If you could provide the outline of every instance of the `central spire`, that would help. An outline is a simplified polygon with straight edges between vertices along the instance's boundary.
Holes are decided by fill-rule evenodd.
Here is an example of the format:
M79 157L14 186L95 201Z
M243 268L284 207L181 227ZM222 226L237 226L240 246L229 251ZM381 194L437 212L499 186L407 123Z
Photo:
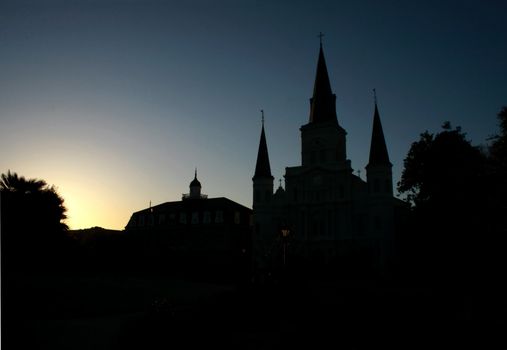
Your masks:
M332 91L327 68L324 56L322 44L322 32L319 36L321 41L320 42L319 56L318 59L316 75L313 92L313 96L310 100L311 107L310 112L310 123L316 123L328 121L333 121L337 122L336 109L336 96Z

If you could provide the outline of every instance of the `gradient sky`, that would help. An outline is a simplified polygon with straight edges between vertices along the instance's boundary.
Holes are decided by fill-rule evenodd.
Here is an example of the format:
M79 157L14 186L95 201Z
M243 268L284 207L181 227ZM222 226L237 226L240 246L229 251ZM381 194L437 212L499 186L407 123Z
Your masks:
M371 133L373 110L372 88L376 88L382 122L394 173L394 182L399 181L405 156L412 142L425 130L436 132L445 120L462 127L474 144L485 143L488 137L498 131L496 114L507 101L507 1L235 1L213 0L170 1L102 0L28 1L0 2L0 172L13 171L26 177L40 178L57 187L68 208L68 224L74 229L98 226L122 230L133 212L163 202L177 200L187 191L196 166L205 193L212 197L224 196L251 208L252 180L260 133L260 108L265 109L267 138L272 171L277 184L288 166L300 165L300 126L307 122L319 47L318 32L324 32L324 49L333 90L337 97L337 113L340 124L347 130L348 157L364 179Z

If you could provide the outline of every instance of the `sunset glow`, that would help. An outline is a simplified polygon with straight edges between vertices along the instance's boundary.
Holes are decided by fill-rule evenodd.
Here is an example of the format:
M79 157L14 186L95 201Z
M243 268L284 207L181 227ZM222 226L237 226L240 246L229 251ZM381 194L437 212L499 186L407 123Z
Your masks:
M436 2L397 5L362 1L347 5L332 1L312 2L194 1L174 6L161 1L130 1L118 6L116 1L48 1L40 2L20 1L1 5L2 51L0 58L0 172L14 171L28 178L40 178L56 186L68 209L67 224L73 229L97 226L122 230L133 212L148 206L182 198L197 166L204 193L212 197L227 197L250 208L252 203L252 180L260 131L260 109L265 110L267 142L276 185L287 167L300 163L300 127L307 121L318 52L318 33L322 31L340 124L347 130L347 149L354 171L365 175L373 112L372 89L376 87L395 183L399 180L407 150L423 130L437 131L445 120L462 127L475 144L483 143L497 131L495 115L505 102L507 38L501 9L481 5L480 1L447 5Z

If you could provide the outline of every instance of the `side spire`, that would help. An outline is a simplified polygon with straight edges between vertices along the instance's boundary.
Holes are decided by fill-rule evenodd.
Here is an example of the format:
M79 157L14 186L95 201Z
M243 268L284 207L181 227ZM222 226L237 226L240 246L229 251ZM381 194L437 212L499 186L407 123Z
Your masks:
M273 179L271 172L268 151L264 127L264 112L265 111L261 110L262 117L261 122L262 120L261 134L259 146L258 151L256 166L254 176L253 178L269 178Z
M372 135L370 148L369 161L367 167L381 165L386 165L391 166L388 154L387 148L383 131L380 118L377 103L376 89L373 89L374 97L374 113Z
M322 40L323 34L319 33L320 45L316 75L313 92L313 96L310 100L310 123L315 123L327 121L337 121L336 110L336 96L332 91L322 45Z

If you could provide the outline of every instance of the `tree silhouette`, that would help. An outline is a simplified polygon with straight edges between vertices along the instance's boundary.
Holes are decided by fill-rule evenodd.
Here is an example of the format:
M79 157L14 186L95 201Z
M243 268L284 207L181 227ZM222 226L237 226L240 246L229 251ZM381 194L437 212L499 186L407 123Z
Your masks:
M505 172L507 169L507 106L503 106L497 116L499 121L500 133L496 135L492 138L492 143L490 149L490 156L495 165L498 170Z
M489 160L485 182L488 186L486 191L487 195L487 199L486 203L489 209L487 220L489 227L489 239L491 247L488 251L490 260L494 266L492 274L497 275L503 274L507 265L507 258L504 253L507 246L507 207L506 199L507 197L507 106L503 106L497 115L499 123L500 132L490 139L492 142L489 148Z
M492 142L489 148L490 168L490 172L493 179L492 180L496 186L496 197L498 200L507 196L507 106L504 106L497 115L499 121L500 133L491 138ZM507 208L504 201L499 201L498 203L505 212Z
M35 179L31 179L27 180L23 177L19 177L16 172L11 174L10 169L7 174L1 174L0 190L5 192L5 191L25 194L32 193L36 193L42 191L46 186L46 182L42 180Z
M20 269L35 269L49 265L61 258L69 244L69 238L66 234L68 228L64 222L66 209L64 205L64 200L58 194L53 186L48 186L44 180L34 179L26 179L13 172L9 171L0 177L2 240L2 252L7 268L15 270Z
M420 140L413 143L404 162L404 168L401 179L398 185L398 191L405 194L408 201L418 209L427 205L446 204L459 205L458 200L466 200L476 194L477 177L483 173L485 158L478 147L474 147L466 138L466 134L462 132L460 127L452 129L450 123L446 122L442 127L443 131L435 135L427 131L422 134Z
M486 215L484 173L486 158L479 148L473 146L459 127L453 129L448 122L443 125L443 130L435 135L427 131L421 134L420 140L413 143L404 162L404 169L398 187L399 192L405 194L407 199L412 205L411 236L406 240L414 258L420 264L419 268L450 283L456 279L464 279L466 274L473 268L472 257L477 255L478 251L474 249L479 241L486 238L483 234L485 227L484 219Z

